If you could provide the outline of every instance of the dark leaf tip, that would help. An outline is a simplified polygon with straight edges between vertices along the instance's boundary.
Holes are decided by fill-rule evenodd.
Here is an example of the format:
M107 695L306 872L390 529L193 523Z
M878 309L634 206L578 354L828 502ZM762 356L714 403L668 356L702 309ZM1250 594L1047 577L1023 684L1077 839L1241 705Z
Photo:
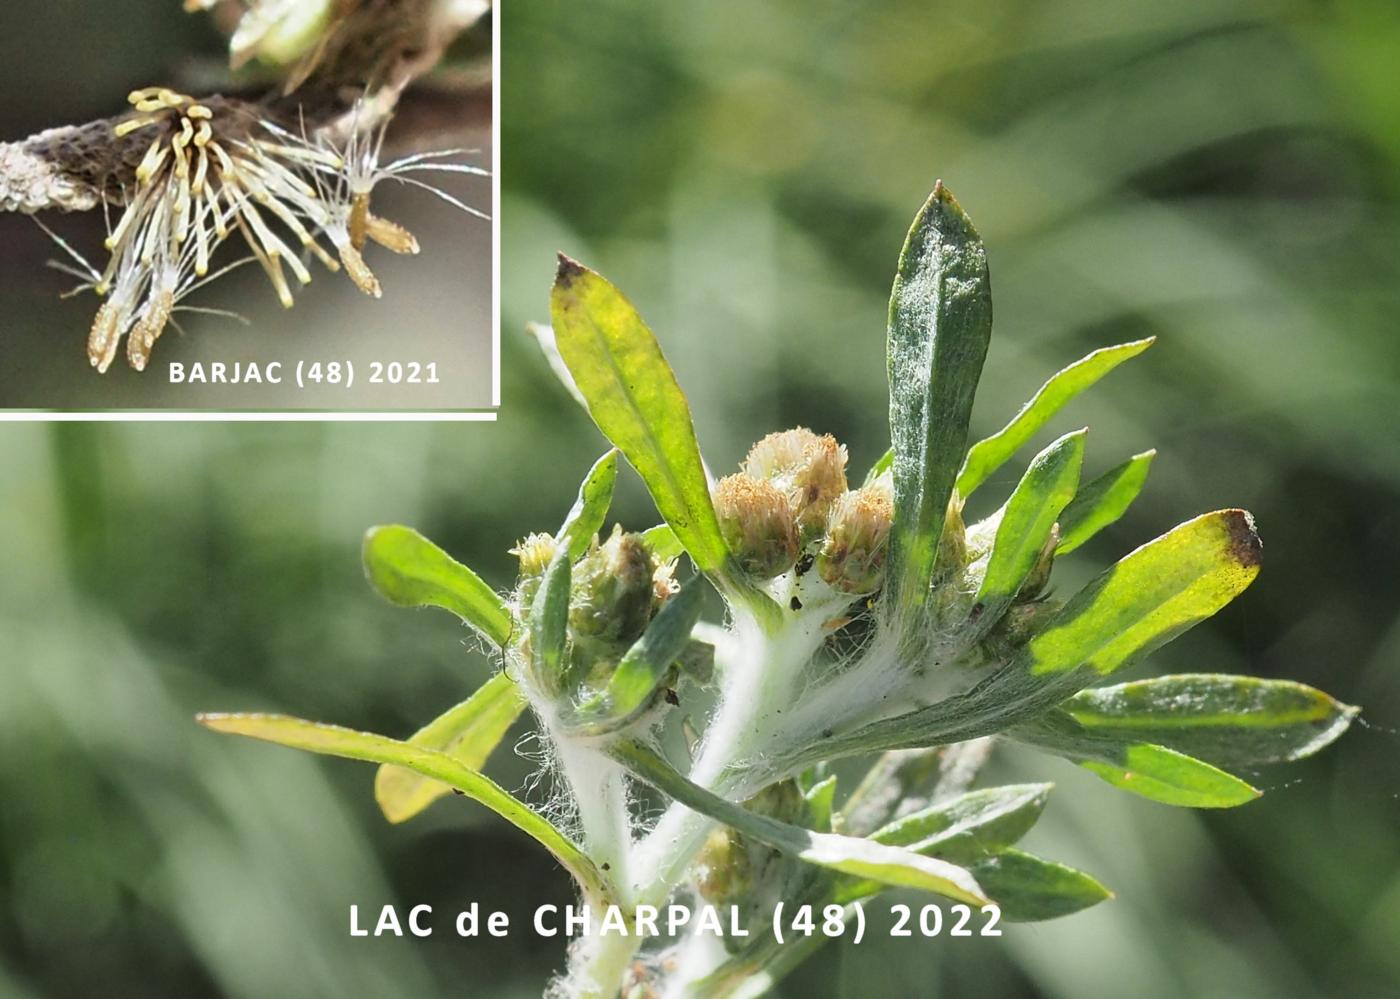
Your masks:
M1224 521L1229 539L1229 552L1232 559L1245 568L1254 568L1260 566L1262 559L1262 542L1257 532L1254 519L1247 511L1238 509L1224 511Z
M561 251L557 255L557 268L555 282L557 287L564 288L570 287L577 278L587 273L587 268Z

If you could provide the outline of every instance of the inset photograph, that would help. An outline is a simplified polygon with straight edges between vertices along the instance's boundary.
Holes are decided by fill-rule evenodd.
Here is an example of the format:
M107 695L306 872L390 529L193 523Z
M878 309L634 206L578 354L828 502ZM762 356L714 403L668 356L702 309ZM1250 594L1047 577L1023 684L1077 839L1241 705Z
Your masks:
M496 404L499 376L493 333L493 54L491 5L485 0L129 0L60 5L20 0L0 81L15 99L0 110L0 306L6 319L0 343L0 410L46 414L109 410L203 412L488 411Z

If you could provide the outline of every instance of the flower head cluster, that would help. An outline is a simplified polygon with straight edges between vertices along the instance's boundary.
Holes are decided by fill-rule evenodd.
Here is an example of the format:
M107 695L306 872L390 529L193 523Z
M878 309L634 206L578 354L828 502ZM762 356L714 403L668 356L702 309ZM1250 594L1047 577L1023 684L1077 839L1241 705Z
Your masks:
M770 580L800 565L799 576L814 564L822 580L835 590L850 594L872 593L881 586L893 513L891 489L888 475L852 492L846 488L846 448L829 435L819 436L804 427L768 435L753 446L738 473L718 481L712 495L722 534L740 569L753 580Z

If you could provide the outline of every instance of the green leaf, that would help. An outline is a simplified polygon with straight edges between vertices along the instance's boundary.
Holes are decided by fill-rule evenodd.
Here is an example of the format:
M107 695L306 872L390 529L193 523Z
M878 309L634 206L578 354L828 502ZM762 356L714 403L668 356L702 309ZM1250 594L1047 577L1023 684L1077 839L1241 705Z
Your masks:
M1321 691L1299 683L1219 674L1180 674L1082 691L1063 704L1063 710L1087 731L1126 740L1155 743L1222 766L1246 766L1303 759L1330 744L1346 730L1360 709L1342 704Z
M649 705L657 689L674 663L691 641L691 633L704 607L706 585L702 577L696 576L691 579L665 604L640 637L628 650L616 667L605 689L579 708L569 722L592 734L602 734L625 726Z
M970 448L957 479L957 490L965 499L1021 448L1070 401L1122 362L1141 353L1153 344L1154 337L1097 350L1067 367L1052 377L1002 430Z
M642 537L645 543L661 562L669 562L679 557L686 550L669 525L661 524L648 529L642 532Z
M532 605L529 618L529 630L531 647L530 664L534 679L550 694L557 694L563 687L565 671L564 653L568 636L567 628L571 586L571 562L567 548L560 546L546 569Z
M837 787L837 776L831 775L813 785L805 794L811 828L819 832L830 832L833 826L834 797Z
M816 832L760 816L722 798L687 780L644 744L626 741L610 748L615 757L642 780L694 810L722 822L750 838L815 865L891 886L911 887L931 891L961 901L979 905L987 901L975 880L962 867L869 840Z
M1079 870L1014 849L1006 849L972 864L972 870L989 896L1000 908L1004 919L1011 922L1043 921L1075 913L1112 897L1112 893L1093 877Z
M879 477L892 468L894 457L893 450L889 449L869 468L862 484L866 486L873 484Z
M1002 786L970 791L891 822L872 835L877 842L908 847L918 852L931 852L941 857L965 862L991 850L1009 846L1026 834L1041 815L1052 784L1042 783Z
M1027 784L996 787L969 792L888 823L869 837L874 841L965 865L972 864L990 853L1007 847L1019 840L1039 818L1052 784ZM835 900L844 903L874 894L882 887L869 881L848 881L837 889Z
M1008 730L1006 735L1014 740L1057 755L1083 766L1110 784L1154 801L1175 806L1203 808L1234 807L1254 800L1262 793L1240 779L1205 762L1163 746L1145 742L1136 742L1086 730L1065 712L1058 709L1045 717Z
M1226 510L1199 516L1129 554L1075 595L1046 630L1027 644L1027 668L1034 674L1057 673L1085 666L1104 676L1154 650L1220 609L1246 588L1258 574L1262 547L1251 516L1243 510Z
M1133 457L1082 487L1060 516L1060 536L1055 555L1064 555L1079 547L1105 527L1117 521L1125 512L1140 492L1146 480L1156 450L1150 450Z
M408 741L409 745L442 752L473 770L480 770L527 703L510 677L501 671L496 674L467 699L443 714L413 735ZM388 821L398 823L411 819L434 801L452 791L450 786L399 766L382 765L375 775L375 797Z
M925 602L955 477L965 454L970 413L990 338L992 315L986 252L973 224L940 181L912 224L898 264L889 307L888 368L895 513L888 578L895 582L896 606Z
M578 496L556 538L557 543L567 544L570 560L577 560L586 553L592 540L601 530L612 500L617 474L617 449L612 449L599 459L580 486Z
M405 767L431 779L448 784L466 796L480 802L543 845L573 875L587 894L595 898L607 897L606 880L576 844L537 813L483 775L441 752L372 734L281 715L263 714L202 714L196 717L200 724L216 731L254 738L316 753Z
M1241 510L1226 510L1198 516L1129 554L1071 598L1041 634L1031 640L1014 660L967 691L913 712L872 723L849 734L835 736L789 758L772 761L776 771L804 766L817 751L824 760L888 749L950 744L992 734L1038 716L1106 674L1132 663L1216 612L1248 586L1258 573L1261 547L1251 516Z
M561 254L552 297L553 326L559 352L588 404L589 413L605 435L619 448L641 475L659 510L702 572L718 572L729 557L714 510L687 402L651 331L621 293L601 276Z
M534 336L549 367L561 385L577 403L587 411L588 405L568 368L559 353L556 339L552 327L537 323L527 323L526 332Z
M504 647L512 632L512 618L502 598L471 570L453 559L413 529L399 525L373 527L366 533L363 545L363 561L369 582L385 599L404 607L435 606L450 611L498 646Z
M1044 550L1059 515L1075 494L1082 464L1086 431L1082 430L1061 437L1036 456L1004 507L977 600L984 620L994 621L1014 598Z

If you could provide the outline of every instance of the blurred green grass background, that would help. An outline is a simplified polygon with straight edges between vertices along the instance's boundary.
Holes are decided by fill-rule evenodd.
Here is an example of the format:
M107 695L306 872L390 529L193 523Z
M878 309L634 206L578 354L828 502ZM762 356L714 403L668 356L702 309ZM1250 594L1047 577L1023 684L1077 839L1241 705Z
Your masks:
M1062 588L1199 510L1238 504L1256 513L1266 545L1264 574L1243 599L1157 656L1145 670L1231 670L1304 680L1363 707L1370 722L1306 765L1250 775L1270 793L1231 813L1188 813L1126 797L1059 761L1008 751L988 778L1037 776L1059 785L1029 847L1093 871L1118 899L1070 920L1010 928L1002 940L879 941L826 949L782 987L783 996L1384 997L1400 992L1400 743L1400 663L1400 343L1400 90L1400 13L1389 3L1185 1L1169 5L1094 0L647 2L540 0L503 9L504 411L494 426L8 426L0 429L0 648L0 996L534 996L562 961L563 946L522 931L484 945L439 932L431 941L349 940L347 906L428 902L445 914L474 899L523 925L536 904L568 898L564 876L520 835L457 798L402 828L385 825L371 800L369 767L216 738L190 722L200 708L281 710L402 736L480 683L489 666L449 619L384 606L362 584L358 536L372 522L411 522L504 587L514 539L557 523L602 442L551 378L521 329L545 315L555 250L565 250L614 278L654 325L691 398L709 462L727 470L763 432L800 422L843 438L859 471L886 446L882 317L895 255L916 206L940 175L978 223L989 246L998 321L973 430L993 431L1054 369L1099 345L1156 333L1159 344L1076 403L1061 425L1090 424L1090 471L1153 445L1162 450L1145 493L1128 516L1056 570ZM654 522L639 486L629 479L615 512L633 527ZM532 764L504 753L491 766L503 785L521 787ZM165 24L172 3L118 5ZM94 86L59 74L54 88Z

